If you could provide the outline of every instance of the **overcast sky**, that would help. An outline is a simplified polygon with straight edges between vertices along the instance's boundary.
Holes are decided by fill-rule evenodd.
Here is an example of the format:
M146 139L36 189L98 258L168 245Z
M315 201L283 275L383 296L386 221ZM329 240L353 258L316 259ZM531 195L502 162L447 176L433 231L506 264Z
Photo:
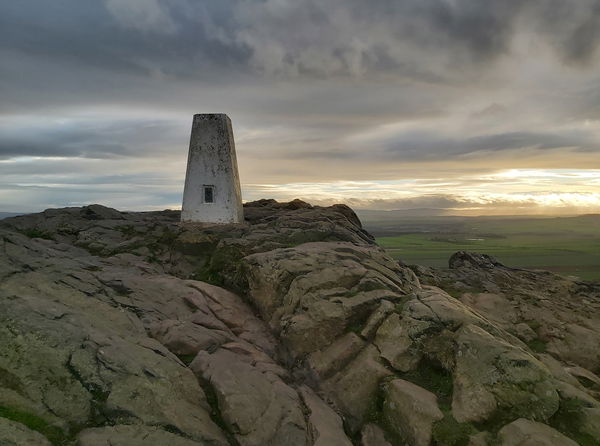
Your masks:
M27 211L97 202L122 209L158 209L180 206L191 123L193 113L224 112L233 120L244 199L299 197L315 203L345 202L357 208L387 209L438 208L457 213L486 214L600 212L600 0L22 0L0 2L0 211Z

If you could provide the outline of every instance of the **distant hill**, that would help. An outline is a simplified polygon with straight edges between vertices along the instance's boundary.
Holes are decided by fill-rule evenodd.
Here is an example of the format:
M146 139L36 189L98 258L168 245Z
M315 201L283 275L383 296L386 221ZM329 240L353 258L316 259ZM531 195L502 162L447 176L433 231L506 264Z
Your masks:
M0 220L5 218L12 217L20 215L24 215L26 213L18 213L4 212L0 212Z
M441 208L413 208L409 209L385 210L376 210L358 209L354 212L363 220L374 220L399 218L404 217L404 218L438 216L448 216L448 210Z

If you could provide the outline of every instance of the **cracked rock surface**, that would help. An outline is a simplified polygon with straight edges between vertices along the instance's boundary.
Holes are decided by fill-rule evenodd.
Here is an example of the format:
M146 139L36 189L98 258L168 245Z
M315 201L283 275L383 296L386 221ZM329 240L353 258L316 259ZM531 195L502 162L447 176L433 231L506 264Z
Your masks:
M598 344L600 297L599 286L543 273L511 270L488 256L463 253L454 256L447 270L405 266L390 258L362 228L357 216L346 206L314 207L298 200L288 203L263 200L245 205L246 223L237 225L179 225L178 211L138 213L122 212L98 205L54 210L0 221L0 444L92 446L160 445L307 446L485 445L566 444L597 445L600 421Z

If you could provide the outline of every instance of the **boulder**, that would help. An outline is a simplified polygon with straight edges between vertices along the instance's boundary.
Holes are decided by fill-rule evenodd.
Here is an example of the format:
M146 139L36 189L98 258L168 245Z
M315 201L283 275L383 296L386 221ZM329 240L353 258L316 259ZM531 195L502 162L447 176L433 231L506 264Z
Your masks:
M567 362L575 363L587 369L592 370L600 368L600 352L598 348L600 344L600 321L595 321L594 326L590 327L576 323L570 323L560 328L560 335L553 336L547 344L547 351L551 354Z
M309 388L303 385L299 390L299 393L305 406L309 412L308 419L309 428L314 441L313 446L328 446L332 445L341 446L352 446L352 443L345 433L342 420L338 414L334 411Z
M386 440L384 432L380 427L373 423L369 423L364 426L361 432L361 446L392 446L391 443Z
M238 355L222 347L213 353L202 351L189 366L204 384L207 391L215 394L214 411L220 414L228 430L241 446L279 445L304 444L307 437L307 426L304 418L302 401L296 391L287 385L275 374L258 369L250 362L245 361Z
M436 395L416 385L402 379L394 379L385 386L385 399L383 405L383 418L389 430L406 443L416 446L429 446L431 441L433 424L443 418L443 414L438 406Z
M566 371L572 376L576 378L583 387L591 389L593 391L600 391L600 377L595 374L589 370L582 367L576 366L566 367Z
M377 347L381 356L395 369L404 372L411 370L416 367L421 358L421 353L416 347L414 342L409 333L410 329L409 325L412 320L407 318L403 320L399 314L393 313L386 318L377 331L373 342Z
M377 396L380 384L384 378L394 374L381 363L377 349L371 345L361 351L354 360L341 370L330 378L322 382L322 387L345 415L347 424L351 432L357 432L368 417L377 412Z
M550 372L541 363L528 353L506 342L491 335L479 327L469 324L458 330L457 335L456 368L454 372L454 388L452 404L452 413L457 422L474 422L486 420L497 410L513 416L529 416L541 420L548 420L559 408L559 397Z
M578 446L576 442L570 439L554 429L544 424L521 418L503 427L498 433L498 437L501 446Z
M487 432L481 432L470 436L469 439L467 446L488 446L490 443L490 434Z
M458 252L450 258L450 268L429 268L416 266L412 267L424 286L439 286L454 296L458 296L461 301L501 328L516 335L537 353L549 353L560 361L577 365L592 371L600 370L600 353L596 347L600 342L600 284L585 282L569 277L564 277L543 271L530 271L506 267L492 257L476 253Z
M401 300L405 294L419 285L412 275L402 275L402 268L381 250L370 246L358 246L347 242L327 243L304 243L294 248L278 249L248 256L243 259L248 274L249 294L262 316L278 334L295 359L327 346L336 338L344 334L348 327L358 324L362 325L382 300Z
M159 446L163 445L174 446L202 446L207 443L192 440L179 436L159 428L140 425L116 425L97 428L86 429L79 433L77 437L77 446Z
M383 322L387 317L390 314L396 309L393 303L387 300L382 300L377 309L371 313L364 326L360 334L363 338L367 339L371 339L375 334Z
M452 255L449 260L449 266L451 269L466 268L491 269L504 266L497 259L490 255L470 252L460 251Z
M312 353L309 357L308 362L310 369L316 372L320 379L326 379L343 368L358 355L358 354L366 345L365 341L353 332L351 332L339 338L326 348Z

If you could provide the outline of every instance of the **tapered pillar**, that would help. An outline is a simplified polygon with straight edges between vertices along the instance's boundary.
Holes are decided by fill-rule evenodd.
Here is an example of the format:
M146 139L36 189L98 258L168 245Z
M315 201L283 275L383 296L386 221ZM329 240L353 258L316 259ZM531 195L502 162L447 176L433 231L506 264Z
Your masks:
M196 114L193 119L184 192L181 218L181 222L226 223L238 223L244 221L239 178L231 120L224 114Z

